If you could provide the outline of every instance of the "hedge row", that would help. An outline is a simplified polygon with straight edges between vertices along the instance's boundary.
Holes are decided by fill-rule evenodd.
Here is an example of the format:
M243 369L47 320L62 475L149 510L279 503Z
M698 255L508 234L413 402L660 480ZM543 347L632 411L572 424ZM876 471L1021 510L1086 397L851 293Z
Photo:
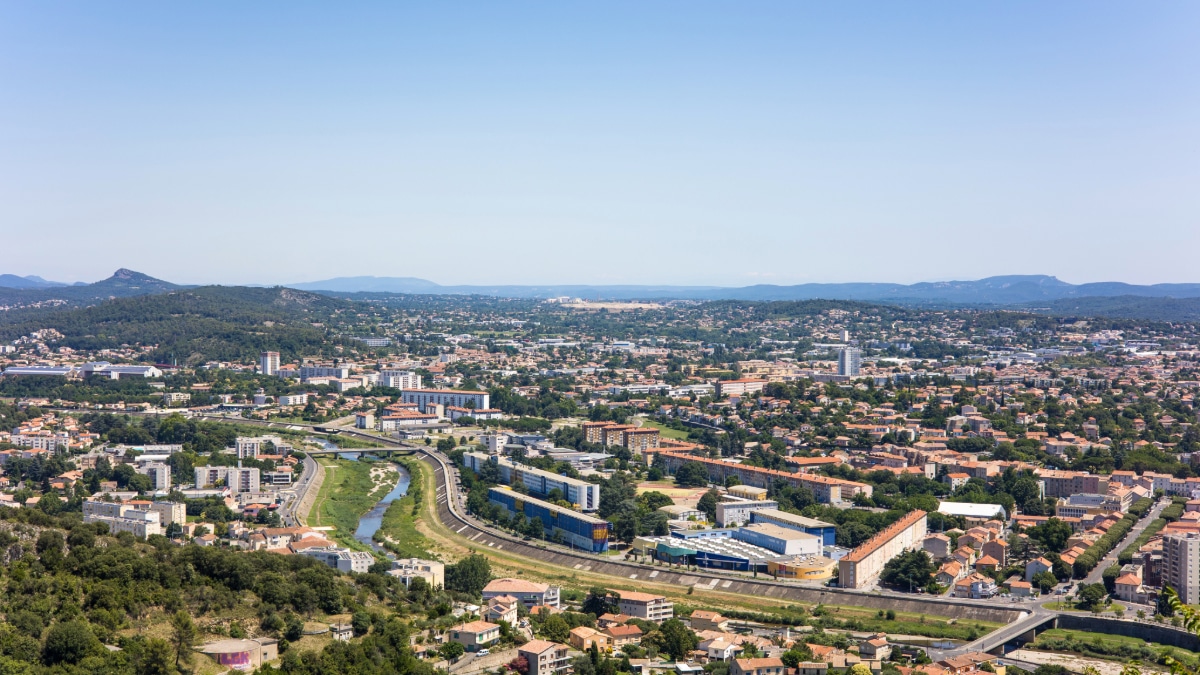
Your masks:
M1127 512L1134 515L1139 519L1145 516L1149 512L1152 507L1154 502L1151 498L1146 497L1140 499L1132 505Z
M1123 518L1113 525L1106 534L1101 537L1090 547L1075 560L1073 567L1074 575L1081 578L1086 576L1125 536L1139 519L1131 514L1126 514Z
M1123 565L1132 562L1133 558L1137 551L1164 528L1168 521L1161 516L1152 521L1142 533L1128 546L1120 553L1118 559L1119 563Z

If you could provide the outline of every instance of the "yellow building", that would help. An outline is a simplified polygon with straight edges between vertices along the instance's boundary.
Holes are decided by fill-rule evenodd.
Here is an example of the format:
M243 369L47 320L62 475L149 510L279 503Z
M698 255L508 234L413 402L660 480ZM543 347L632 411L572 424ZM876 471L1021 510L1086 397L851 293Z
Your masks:
M776 577L806 581L821 581L833 578L837 572L837 562L827 557L821 556L798 556L792 559L768 562L768 573Z

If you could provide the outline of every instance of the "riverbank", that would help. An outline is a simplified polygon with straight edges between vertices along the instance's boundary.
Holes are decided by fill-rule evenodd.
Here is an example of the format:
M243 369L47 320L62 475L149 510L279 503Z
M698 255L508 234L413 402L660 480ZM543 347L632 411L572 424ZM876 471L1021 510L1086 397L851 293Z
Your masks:
M372 509L397 483L400 477L398 470L390 463L337 459L323 457L317 461L325 471L324 479L308 521L309 527L334 527L328 534L331 539L347 547L357 550L372 550L369 546L356 540L354 536L360 519Z
M404 496L392 502L384 514L380 528L374 533L373 540L398 557L403 558L414 557L427 559L434 556L431 552L432 544L418 529L418 523L421 518L421 508L426 492L423 472L427 472L428 468L422 462L414 460L401 461L409 473L410 478L408 490Z

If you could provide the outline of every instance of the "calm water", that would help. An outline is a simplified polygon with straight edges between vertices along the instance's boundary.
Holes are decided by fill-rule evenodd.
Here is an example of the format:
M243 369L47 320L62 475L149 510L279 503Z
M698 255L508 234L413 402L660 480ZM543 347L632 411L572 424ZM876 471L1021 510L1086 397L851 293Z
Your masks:
M372 546L378 550L383 551L384 549L373 542L372 537L381 526L383 515L391 503L405 495L410 483L410 476L405 467L395 463L400 475L396 486L366 514L360 519L359 524L355 532L355 538L362 543Z

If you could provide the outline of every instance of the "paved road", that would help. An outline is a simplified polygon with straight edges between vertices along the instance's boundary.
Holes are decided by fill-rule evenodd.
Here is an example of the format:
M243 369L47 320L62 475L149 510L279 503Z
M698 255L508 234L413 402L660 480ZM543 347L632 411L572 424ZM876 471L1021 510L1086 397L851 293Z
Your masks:
M1164 498L1159 500L1146 515L1136 523L1122 540L1112 550L1089 574L1083 583L1092 584L1102 582L1103 573L1106 568L1118 562L1118 558L1121 551L1138 537L1154 519L1158 518L1161 513L1171 502L1171 498Z
M285 527L291 527L299 524L302 515L299 511L303 508L311 490L315 489L315 481L318 471L317 462L310 456L306 456L303 460L304 469L299 481L291 488L285 492L286 496L284 504L280 510L281 519Z

